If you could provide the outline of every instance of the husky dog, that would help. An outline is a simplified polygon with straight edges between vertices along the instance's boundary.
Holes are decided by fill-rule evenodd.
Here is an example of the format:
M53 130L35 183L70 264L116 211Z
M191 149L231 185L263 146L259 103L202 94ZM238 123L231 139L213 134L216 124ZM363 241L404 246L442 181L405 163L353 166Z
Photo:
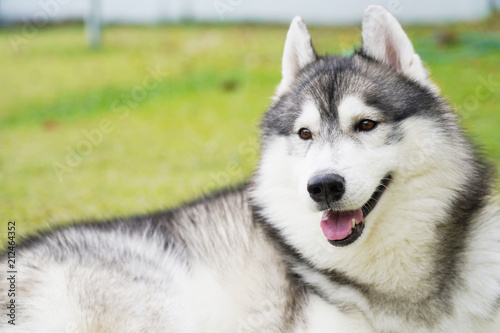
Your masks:
M362 48L350 56L317 56L306 27L300 17L292 21L284 48L282 76L273 104L262 119L262 157L252 181L238 188L228 189L173 210L147 215L64 227L27 239L16 251L15 297L8 296L13 277L0 271L1 332L197 332L454 332L500 332L500 212L493 195L493 173L465 136L457 118L428 77L428 73L396 19L380 6L369 6L363 15ZM12 321L12 298L15 304L14 326Z

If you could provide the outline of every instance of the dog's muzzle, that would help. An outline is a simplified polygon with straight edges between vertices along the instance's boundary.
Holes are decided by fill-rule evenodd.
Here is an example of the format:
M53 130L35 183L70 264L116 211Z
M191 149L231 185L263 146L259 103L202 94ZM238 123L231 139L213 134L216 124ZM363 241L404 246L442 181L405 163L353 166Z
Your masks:
M320 225L323 232L329 243L335 246L345 246L350 244L360 237L363 231L366 216L371 212L388 186L392 178L390 173L383 178L371 197L363 206L353 210L334 210L330 208L332 204L340 200L345 193L346 184L344 178L337 174L329 174L317 175L310 179L307 185L307 190L311 198L316 202L323 212Z

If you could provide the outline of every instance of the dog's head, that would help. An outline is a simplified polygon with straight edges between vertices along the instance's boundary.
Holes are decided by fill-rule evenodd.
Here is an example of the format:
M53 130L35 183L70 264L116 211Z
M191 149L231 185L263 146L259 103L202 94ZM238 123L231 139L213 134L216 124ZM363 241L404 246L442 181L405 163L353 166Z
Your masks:
M434 176L420 179L417 185L434 189L439 186L451 188L462 179L456 174L450 179L438 175L440 169L452 168L459 158L441 148L454 140L461 144L460 137L453 134L457 130L455 118L441 98L406 34L393 16L380 6L369 6L363 16L362 49L349 56L318 56L313 48L309 33L301 18L294 18L288 32L283 55L282 80L277 89L273 104L262 120L262 157L255 179L253 198L264 214L298 248L309 248L313 242L343 247L357 246L379 222L378 228L390 228L391 217L386 216L383 222L376 221L386 209L383 204L389 196L392 201L409 201L429 195L416 193L412 180L434 172Z

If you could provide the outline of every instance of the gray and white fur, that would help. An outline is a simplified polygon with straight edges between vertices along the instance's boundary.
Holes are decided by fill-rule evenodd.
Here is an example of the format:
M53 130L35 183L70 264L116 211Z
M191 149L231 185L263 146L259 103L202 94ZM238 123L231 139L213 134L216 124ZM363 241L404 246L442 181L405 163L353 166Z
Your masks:
M16 326L8 324L7 293L9 286L5 271L0 272L0 331L53 333L82 332L324 332L500 332L500 211L494 195L494 172L464 134L452 109L440 95L406 35L395 18L379 6L369 6L363 15L363 47L350 56L317 56L306 27L300 18L293 19L285 43L282 76L273 103L262 119L262 151L259 165L251 181L236 188L227 189L175 209L142 216L82 223L45 232L25 240L17 249ZM352 229L345 239L338 239L342 228L339 215L354 218Z

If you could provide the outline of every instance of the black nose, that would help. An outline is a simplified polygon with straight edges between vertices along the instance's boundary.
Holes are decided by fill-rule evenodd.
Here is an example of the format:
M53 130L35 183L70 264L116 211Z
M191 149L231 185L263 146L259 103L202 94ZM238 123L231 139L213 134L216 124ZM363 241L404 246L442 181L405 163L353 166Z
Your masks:
M324 174L318 175L310 179L307 185L307 189L311 198L316 202L325 203L336 201L340 200L345 192L345 181L343 177L337 174Z

